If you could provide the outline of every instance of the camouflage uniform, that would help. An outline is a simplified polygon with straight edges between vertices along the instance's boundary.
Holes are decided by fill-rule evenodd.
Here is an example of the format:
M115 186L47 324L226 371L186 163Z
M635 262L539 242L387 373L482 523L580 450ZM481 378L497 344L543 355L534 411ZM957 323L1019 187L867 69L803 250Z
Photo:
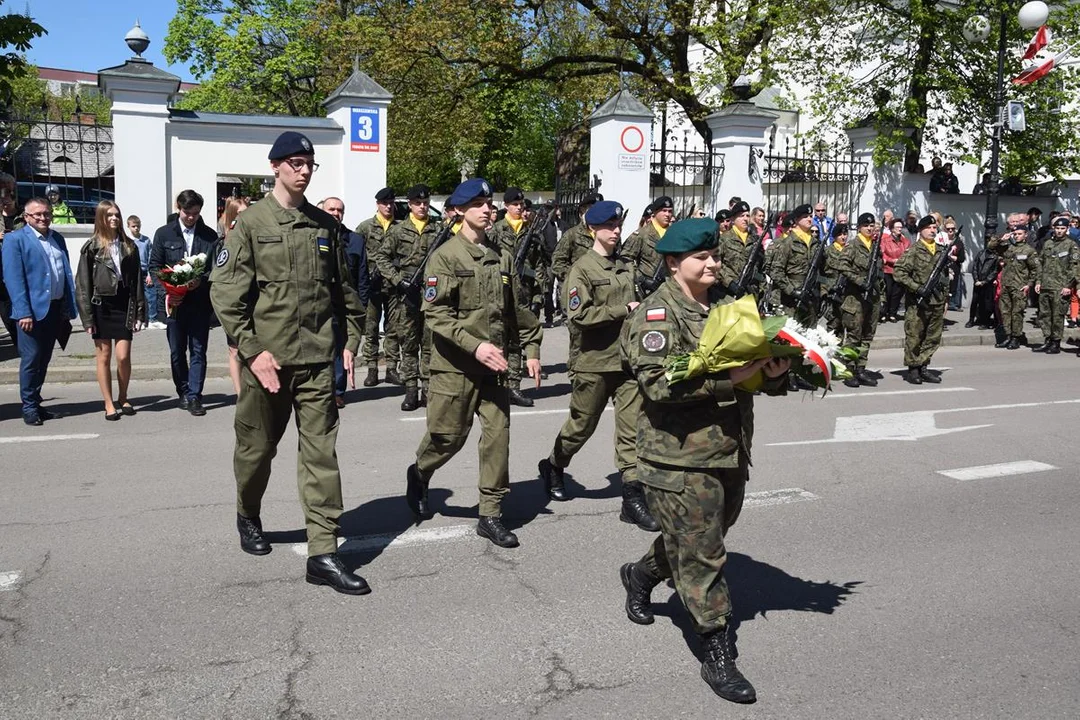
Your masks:
M840 309L843 326L846 333L844 345L858 351L857 367L864 369L867 363L870 346L876 332L880 312L883 275L874 278L868 301L862 299L866 290L865 284L871 261L871 248L866 245L861 234L857 234L854 238L850 239L841 254L841 271L846 280L846 288Z
M933 272L937 252L946 252L945 248L917 239L897 262L894 271L894 280L905 288L905 335L904 362L910 369L926 366L941 342L947 293L947 276L943 273L936 288L922 305L918 304L919 299L917 294Z
M1001 275L1001 291L999 301L999 311L1006 335L1018 339L1024 332L1023 328L1024 314L1027 304L1026 288L1029 292L1036 278L1040 277L1040 267L1038 255L1034 247L1026 242L1008 243L995 236L990 239L988 246L991 250L1000 252L1004 263Z
M666 380L664 363L666 356L694 351L710 311L685 296L674 280L669 279L627 319L622 339L622 359L638 381L643 398L637 433L638 479L644 484L649 507L661 524L661 534L639 563L656 579L672 578L697 631L704 634L726 627L732 604L723 572L726 559L724 536L740 514L748 475L753 431L753 395L734 388L724 372L671 385ZM783 394L787 377L766 380L764 390L770 394Z
M751 228L745 239L740 237L735 227L719 235L718 258L720 262L719 273L719 281L725 288L729 287L737 281L744 268L752 250L754 242L762 242ZM751 277L748 290L756 296L760 293L759 279Z
M841 279L842 252L845 246L835 242L826 247L824 265L822 273L822 295L828 299L824 306L823 316L826 320L827 328L839 336L843 337L843 326L840 307L842 300L842 295L837 295L835 291L837 282Z
M820 286L812 282L809 292L812 296L797 310L796 294L801 290L812 259L821 241L812 239L808 234L805 241L798 236L797 228L793 228L787 235L772 244L771 263L768 270L770 276L780 292L780 302L784 312L805 325L810 326L817 324L820 293Z
M1039 297L1040 323L1045 341L1060 341L1062 337L1065 317L1071 298L1060 294L1061 289L1075 286L1076 265L1080 257L1080 252L1075 241L1066 234L1062 239L1058 240L1051 234L1046 239L1039 255L1040 269L1039 277L1040 289Z
M362 222L356 229L357 234L365 238L365 248L371 285L367 310L363 350L363 360L369 368L377 368L379 358L380 322L383 323L382 343L382 354L388 371L392 370L396 372L400 356L400 347L392 326L390 316L390 305L394 290L379 272L376 260L377 253L383 242L385 235L395 223L392 219L385 230L377 217L372 217Z
M420 308L405 300L400 284L410 279L425 257L429 245L436 237L439 231L438 224L429 218L421 233L417 231L411 216L389 229L376 253L376 265L384 280L389 283L391 325L400 343L401 355L400 374L405 386L415 388L419 379L427 386L431 353L431 342L430 331L426 329ZM415 298L418 306L420 298Z
M625 242L621 254L635 268L635 284L639 287L645 282L650 282L663 261L655 249L657 243L663 236L666 230L651 220L630 235Z

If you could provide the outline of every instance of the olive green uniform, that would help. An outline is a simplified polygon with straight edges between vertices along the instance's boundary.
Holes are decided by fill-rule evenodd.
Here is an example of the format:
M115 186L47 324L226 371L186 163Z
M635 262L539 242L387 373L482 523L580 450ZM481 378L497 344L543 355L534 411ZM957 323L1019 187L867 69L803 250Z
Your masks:
M578 345L569 415L556 438L549 460L556 468L566 468L574 456L594 433L608 401L615 400L615 463L625 483L634 482L637 459L635 450L637 417L640 409L640 397L636 381L623 370L618 336L629 313L627 306L636 299L632 269L620 256L601 256L593 250L581 257L571 268L563 292L569 323L578 330L573 341Z
M515 299L522 308L528 311L542 302L536 268L541 264L539 248L535 244L526 260L526 266L519 277L524 277L518 282L519 294ZM489 233L489 241L503 253L509 256L511 264L516 257L519 245L525 235L527 224L523 222L519 231L515 231L505 217L495 223ZM507 356L508 368L508 377L511 388L517 388L520 384L524 362L520 348L515 345L509 348ZM519 271L515 266L514 271Z
M748 476L753 430L753 394L733 388L726 371L671 384L666 380L665 358L695 350L710 310L687 298L674 280L669 279L628 318L621 345L623 360L638 382L643 397L637 430L638 480L644 484L648 506L661 525L661 534L640 562L652 576L661 580L671 578L699 634L725 628L732 609L724 571L726 559L724 536L740 515ZM766 379L763 390L770 394L783 394L788 379Z
M505 376L488 369L474 357L481 342L490 342L504 351L518 342L529 359L538 358L542 332L534 315L521 309L515 299L517 287L509 256L485 244L476 245L458 233L434 252L425 270L423 311L433 339L426 433L417 450L416 468L425 483L464 446L471 429L474 414L480 417L481 435L479 446L479 515L500 517L501 500L509 490L509 392Z
M896 263L894 270L894 280L906 289L904 327L905 333L904 362L909 368L926 366L941 343L947 294L947 275L942 272L937 286L923 304L919 304L918 292L929 279L933 271L937 252L947 252L946 248L928 244L917 238Z
M1001 288L999 299L999 311L1006 335L1019 338L1024 332L1023 324L1025 311L1027 306L1027 292L1032 291L1035 280L1040 277L1040 264L1036 249L1026 242L1004 243L999 238L995 237L989 241L988 246L992 251L1000 252L1003 262L1000 278Z
M800 239L793 229L782 238L774 242L771 247L769 274L780 293L779 298L785 314L792 316L799 322L807 326L817 325L820 296L820 283L811 282L809 292L811 296L797 309L798 301L796 294L801 290L812 260L821 241L811 238L809 243Z
M870 265L872 260L871 249L864 244L861 234L857 234L844 247L840 256L842 273L846 280L846 287L840 308L843 327L846 333L844 345L858 352L857 368L865 369L871 344L876 332L880 312L882 287L884 280L880 272L873 280L867 300L863 300Z
M559 239L552 254L552 271L560 283L564 283L570 268L578 259L593 247L593 238L585 223L580 223L566 230Z
M431 350L430 331L425 327L419 299L415 297L416 305L406 299L399 285L409 280L425 258L429 245L438 235L439 228L437 223L429 219L421 232L417 231L410 216L391 228L385 235L383 241L376 254L376 264L381 275L389 285L389 309L393 331L397 336L401 351L400 376L406 387L416 387L419 379L427 387Z
M629 236L625 242L621 254L634 267L635 273L635 283L639 288L644 283L651 282L658 268L664 264L660 255L655 250L657 243L666 231L659 228L654 221L650 221Z
M385 235L396 223L391 220L386 232L376 216L364 221L356 228L356 232L365 238L365 248L370 281L369 302L366 313L366 321L363 348L363 362L370 368L377 368L379 359L380 323L383 322L382 339L382 354L387 370L397 370L400 357L400 347L392 326L390 314L391 299L394 294L394 287L380 274L376 260L378 251L382 244Z
M823 316L826 320L827 328L839 336L843 335L844 330L840 307L843 301L843 295L837 291L837 284L842 276L841 272L843 245L834 242L826 247L824 255L824 265L821 276L823 297L828 298L823 306Z
M236 440L233 465L237 484L237 512L246 518L258 518L271 470L271 462L291 415L295 413L298 432L298 488L307 526L308 549L311 556L337 552L338 519L342 510L341 483L335 446L338 432L338 411L334 401L333 366L335 347L332 319L336 316L344 318L345 348L355 354L359 348L364 309L355 290L346 279L346 261L337 220L307 202L297 210L284 209L271 194L241 214L214 261L210 291L212 303L225 332L236 341L242 364L244 391L239 394L234 421ZM279 366L280 391L270 394L258 381L247 365L263 351L271 353Z
M719 273L719 279L722 285L726 288L737 282L754 247L754 242L762 242L753 230L748 231L746 241L742 240L734 228L720 234L717 255L720 262ZM747 290L756 296L760 294L760 283L764 277L750 278Z
M1080 257L1080 252L1075 241L1066 234L1060 241L1051 234L1045 241L1039 256L1040 269L1039 318L1044 340L1054 340L1058 341L1062 339L1065 317L1071 296L1061 296L1061 289L1075 286L1076 265Z

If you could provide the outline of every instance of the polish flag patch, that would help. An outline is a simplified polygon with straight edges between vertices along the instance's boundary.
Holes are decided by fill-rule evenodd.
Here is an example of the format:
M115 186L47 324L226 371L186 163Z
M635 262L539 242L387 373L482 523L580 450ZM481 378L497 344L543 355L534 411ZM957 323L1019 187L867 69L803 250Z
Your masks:
M666 308L654 308L646 310L646 321L662 321L666 320Z

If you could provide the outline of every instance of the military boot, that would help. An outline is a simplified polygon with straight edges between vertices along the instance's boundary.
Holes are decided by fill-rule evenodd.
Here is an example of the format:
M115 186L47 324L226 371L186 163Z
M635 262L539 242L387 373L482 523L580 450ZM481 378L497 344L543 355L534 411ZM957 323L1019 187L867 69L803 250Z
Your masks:
M538 465L539 474L544 484L545 490L551 499L557 501L568 501L570 498L565 489L564 478L564 469L557 467L547 459L542 459Z
M875 387L879 384L876 379L866 371L865 367L860 367L855 376L859 385L864 386Z
M752 703L756 701L756 692L752 685L737 668L735 662L735 646L730 627L725 628L702 636L702 644L705 657L701 667L701 676L717 695L732 702L741 703Z
M643 489L640 483L632 482L624 482L622 490L622 505L620 515L620 520L627 523L636 525L646 531L655 532L660 529L659 524L650 512L646 502Z
M1047 351L1047 354L1061 354L1060 339L1054 339L1051 346Z
M1032 348L1031 347L1031 351L1035 353L1045 353L1049 351L1052 346L1052 341L1047 337L1042 344Z
M1000 342L996 342L994 346L996 348L1003 349L1007 349L1010 342L1011 338L1010 336L1004 336Z
M858 379L857 374L853 374L851 377L845 379L843 383L846 387L853 388L857 388L861 386Z
M237 527L240 537L240 544L243 551L255 555L265 555L271 552L272 547L262 534L262 525L259 517L247 518L237 513Z
M923 381L932 384L940 384L942 381L940 375L928 369L928 367L924 365L919 368L919 374Z
M387 368L385 376L385 381L389 384L400 386L404 384L395 368Z
M918 367L909 367L905 377L905 380L911 384L919 385L923 382L921 374Z
M405 396L400 406L402 411L414 411L420 407L419 393L416 385L408 385L406 388Z
M337 553L326 554L309 557L307 561L306 576L306 582L315 585L326 585L340 593L351 595L362 595L370 593L370 588L364 578L348 570L341 561Z
M411 464L407 470L406 502L413 515L417 525L424 519L429 519L433 517L428 504L428 489L429 481L425 481L419 472L416 464Z
M365 379L363 382L363 387L373 387L379 384L378 368L369 368Z
M530 398L524 395L519 388L511 388L509 392L510 400L510 404L522 407L534 407L534 401Z
M511 548L518 547L519 543L518 539L515 534L506 529L501 522L499 517L484 516L480 518L476 530L477 535L486 538L496 545L505 548Z
M1019 336L1011 336L1011 337L1007 346L1007 349L1012 350L1018 349L1021 347L1020 338Z
M651 590L660 583L660 579L651 574L641 563L626 563L620 569L620 577L627 594L625 605L627 617L636 624L646 625L654 623L654 617L651 607Z

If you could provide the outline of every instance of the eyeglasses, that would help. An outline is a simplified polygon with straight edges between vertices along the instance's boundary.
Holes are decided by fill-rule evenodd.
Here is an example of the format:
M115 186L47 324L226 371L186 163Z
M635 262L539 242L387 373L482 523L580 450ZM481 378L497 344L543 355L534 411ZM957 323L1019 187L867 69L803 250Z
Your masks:
M288 158L283 161L290 166L295 171L299 171L306 167L309 167L313 173L319 169L320 165L312 160L306 160L299 158Z
M29 217L41 220L52 219L54 213L50 212L41 212L37 213L25 213L26 217Z
M947 227L945 228L946 232L955 232L956 228L954 227Z
M120 219L122 216L118 213L107 213L106 216L108 218L115 218Z

